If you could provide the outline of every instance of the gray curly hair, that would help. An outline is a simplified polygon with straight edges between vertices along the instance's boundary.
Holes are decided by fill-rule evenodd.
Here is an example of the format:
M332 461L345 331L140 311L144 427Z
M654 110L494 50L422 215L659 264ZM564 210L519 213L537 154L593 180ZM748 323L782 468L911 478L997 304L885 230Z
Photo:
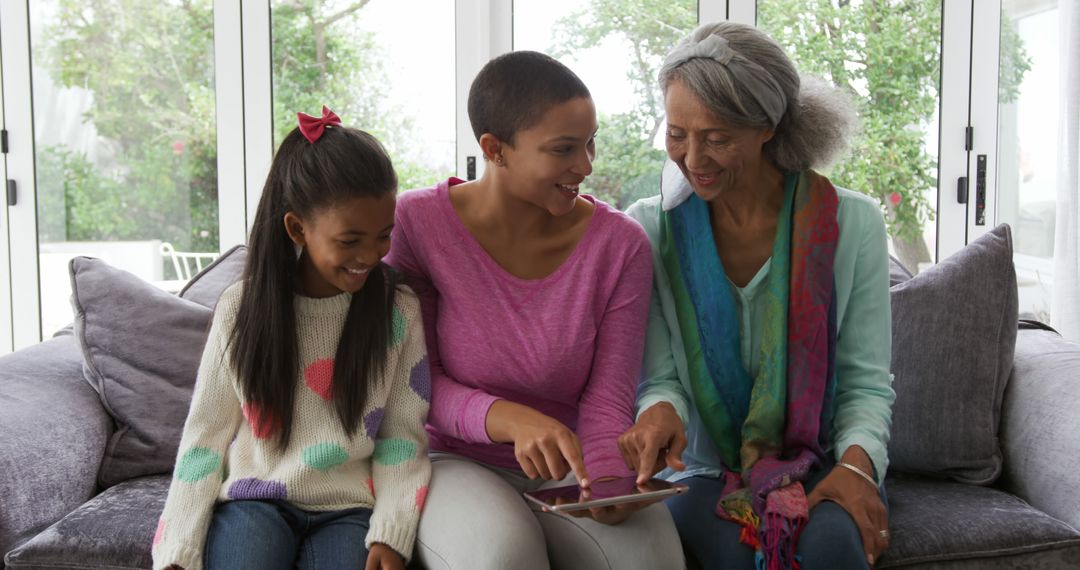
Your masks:
M775 129L775 135L763 146L763 154L782 170L792 172L825 167L842 156L857 129L858 120L852 99L847 93L819 78L800 75L792 62L777 42L755 27L732 22L702 24L669 53L659 73L659 83L665 94L673 81L680 81L708 108L719 118L738 126Z

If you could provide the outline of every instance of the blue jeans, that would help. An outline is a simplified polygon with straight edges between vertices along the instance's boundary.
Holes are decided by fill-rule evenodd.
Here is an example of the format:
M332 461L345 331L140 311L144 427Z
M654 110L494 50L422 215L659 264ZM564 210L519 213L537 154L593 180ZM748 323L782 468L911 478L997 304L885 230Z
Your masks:
M372 511L366 507L327 512L314 512L304 511L284 501L238 500L219 503L216 507L205 544L204 564L207 570L223 569L234 570L290 569L319 570L335 568L363 569L368 555L365 540Z
M680 535L689 568L712 569L716 568L755 569L754 551L739 541L740 525L717 517L715 509L724 485L723 479L708 477L692 477L679 481L690 486L687 492L666 501ZM809 520L796 545L796 554L801 557L803 570L831 569L867 569L868 565L859 530L852 518L836 503L829 501L820 503L811 510ZM834 463L830 462L825 468L812 473L806 484L807 495L831 469ZM887 505L883 488L882 501Z

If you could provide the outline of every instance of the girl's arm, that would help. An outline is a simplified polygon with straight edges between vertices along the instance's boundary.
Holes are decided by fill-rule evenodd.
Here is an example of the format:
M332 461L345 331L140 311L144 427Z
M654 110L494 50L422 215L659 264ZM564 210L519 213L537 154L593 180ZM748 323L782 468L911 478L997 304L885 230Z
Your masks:
M577 431L580 438L588 472L593 480L608 476L627 476L631 474L619 450L618 439L633 423L636 386L640 375L652 284L652 268L649 243L645 234L639 230L634 234L640 241L622 265L622 270L598 327L591 375L580 400Z
M380 543L390 547L408 561L413 549L420 514L426 497L431 472L425 426L431 395L430 369L425 353L425 344L419 304L411 295L399 293L398 307L406 317L406 330L399 358L391 369L394 376L383 379L389 384L389 394L385 405L383 419L377 433L372 464L375 505L365 542L370 550L373 543Z
M427 421L440 433L470 443L493 443L486 430L486 418L491 405L499 398L482 390L464 385L445 372L440 357L437 324L439 309L439 295L426 268L423 249L413 247L410 222L405 212L408 208L399 204L390 254L386 258L386 262L404 275L407 283L420 300L428 358L430 364L432 389L436 396Z
M227 342L235 317L239 291L237 287L223 297L215 313L199 369L191 406L179 446L178 456L168 496L153 541L153 569L158 570L174 564L188 570L202 569L204 543L222 481L226 452L242 421L241 405L234 387L233 377L226 353Z

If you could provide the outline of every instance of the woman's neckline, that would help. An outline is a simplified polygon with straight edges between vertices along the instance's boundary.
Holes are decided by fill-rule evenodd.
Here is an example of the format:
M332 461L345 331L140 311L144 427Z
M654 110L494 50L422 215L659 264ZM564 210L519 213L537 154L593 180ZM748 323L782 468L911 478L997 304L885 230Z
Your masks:
M600 202L588 195L580 195L594 205L593 212L585 230L568 257L548 275L536 278L523 278L512 273L499 264L468 229L451 202L449 188L465 182L454 176L438 184L436 189L438 202L445 213L451 220L455 230L461 233L466 246L482 260L488 271L501 278L525 286L534 286L543 285L558 280L584 253L594 236L599 218L605 214Z

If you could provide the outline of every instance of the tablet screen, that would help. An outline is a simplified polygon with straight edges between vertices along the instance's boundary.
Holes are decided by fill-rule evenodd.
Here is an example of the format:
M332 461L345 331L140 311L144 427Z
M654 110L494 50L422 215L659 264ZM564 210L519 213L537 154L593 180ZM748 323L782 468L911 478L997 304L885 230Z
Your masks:
M590 505L613 504L651 499L681 492L686 486L673 484L659 479L651 479L640 485L636 484L636 476L594 481L584 495L578 484L529 492L525 494L534 500L550 507L561 507L560 510L569 510L577 508L586 508Z

